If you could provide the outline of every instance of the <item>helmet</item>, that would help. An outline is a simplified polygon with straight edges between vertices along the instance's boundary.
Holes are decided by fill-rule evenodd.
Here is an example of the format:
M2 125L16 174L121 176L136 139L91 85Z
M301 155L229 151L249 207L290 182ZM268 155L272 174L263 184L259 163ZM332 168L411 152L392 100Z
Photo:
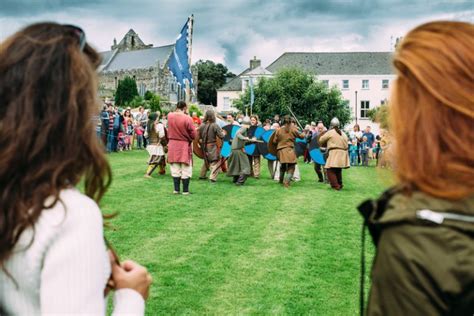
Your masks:
M247 116L245 116L244 119L243 119L241 124L243 125L247 125L249 126L251 125L251 121L249 117Z
M330 122L330 128L339 127L340 125L339 119L336 117L334 117Z

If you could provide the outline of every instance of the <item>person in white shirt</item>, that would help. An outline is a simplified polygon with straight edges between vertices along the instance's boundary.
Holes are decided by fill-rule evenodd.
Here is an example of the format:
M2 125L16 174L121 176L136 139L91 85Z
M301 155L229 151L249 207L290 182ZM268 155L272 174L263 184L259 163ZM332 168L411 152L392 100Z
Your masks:
M119 262L116 256L107 251L104 240L102 215L98 204L110 184L111 170L100 144L96 138L91 118L97 111L97 80L96 69L100 63L100 55L86 43L84 31L76 26L51 23L39 23L26 27L5 40L0 46L0 142L2 149L0 160L0 315L105 315L107 293L114 291L114 315L143 315L151 281L150 275L145 268L132 261ZM75 187L84 182L84 195Z

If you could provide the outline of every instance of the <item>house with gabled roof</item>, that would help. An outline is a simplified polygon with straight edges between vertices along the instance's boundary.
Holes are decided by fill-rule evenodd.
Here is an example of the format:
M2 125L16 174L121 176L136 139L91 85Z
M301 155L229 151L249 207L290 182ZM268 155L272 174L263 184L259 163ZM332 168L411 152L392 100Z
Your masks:
M329 87L335 86L340 89L343 98L347 100L352 112L353 118L351 126L357 122L363 130L368 124L373 127L374 131L378 133L378 125L371 122L367 115L370 110L388 101L390 94L390 88L395 78L395 74L392 64L392 52L286 52L264 69L268 72L261 72L262 76L271 76L284 69L293 68L302 70L322 81ZM228 83L218 90L218 108L233 110L231 100L239 98L241 93L246 90L245 80L253 75L248 74L250 70L246 69L239 77ZM230 103L226 108L226 102Z
M261 61L255 57L249 61L249 67L242 72L237 76L231 79L225 84L221 88L217 89L217 104L216 111L222 113L236 112L237 110L232 105L233 101L239 99L241 94L246 90L252 80L254 86L260 78L264 77L271 78L273 74L269 71L261 66Z

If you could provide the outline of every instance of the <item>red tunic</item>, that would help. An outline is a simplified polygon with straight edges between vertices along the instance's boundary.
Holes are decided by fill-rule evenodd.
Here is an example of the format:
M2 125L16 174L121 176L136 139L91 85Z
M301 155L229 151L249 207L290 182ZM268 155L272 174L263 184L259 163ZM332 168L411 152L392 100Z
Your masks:
M192 158L192 142L196 135L196 130L191 117L182 113L172 112L168 114L168 135L169 139L168 148L168 163L180 163L191 164Z

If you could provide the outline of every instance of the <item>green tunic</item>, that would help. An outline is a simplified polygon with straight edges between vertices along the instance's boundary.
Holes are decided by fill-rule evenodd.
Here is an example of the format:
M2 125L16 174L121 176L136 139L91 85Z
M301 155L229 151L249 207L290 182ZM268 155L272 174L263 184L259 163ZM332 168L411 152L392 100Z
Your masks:
M230 156L228 159L228 167L227 176L231 176L250 175L251 171L248 157L243 151L245 144L248 139L247 134L247 127L241 127L236 134L232 142L232 151Z
M377 245L377 250L371 273L372 283L368 306L368 315L472 315L474 307L474 222L468 222L474 220L474 196L460 201L450 201L432 197L420 192L415 192L410 197L395 190L393 194L389 194L379 200L377 204L365 203L358 208L368 220L369 229Z

